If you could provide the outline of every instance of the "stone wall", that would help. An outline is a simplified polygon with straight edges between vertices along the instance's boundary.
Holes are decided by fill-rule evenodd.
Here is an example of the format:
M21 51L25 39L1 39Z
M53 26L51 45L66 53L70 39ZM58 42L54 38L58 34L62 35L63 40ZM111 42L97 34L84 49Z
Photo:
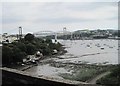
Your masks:
M39 76L39 77L35 75L30 75L29 73L13 69L7 68L0 68L0 72L2 69L2 85L11 84L36 84L42 86L97 86L99 85L94 85L82 82L74 81L67 80L61 79L47 78L49 77Z

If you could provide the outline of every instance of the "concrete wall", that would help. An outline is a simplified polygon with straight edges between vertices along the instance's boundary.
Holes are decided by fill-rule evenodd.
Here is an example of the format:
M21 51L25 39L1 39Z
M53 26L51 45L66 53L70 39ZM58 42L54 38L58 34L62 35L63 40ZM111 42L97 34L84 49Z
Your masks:
M118 53L118 64L120 64L120 40L118 40L118 50L119 48ZM119 1L119 3L120 3L120 2ZM119 9L120 9L120 8L119 7Z
M30 74L26 72L20 71L14 69L6 68L0 68L0 72L2 69L2 85L9 84L37 84L41 86L97 86L99 85L94 85L86 83L76 81L64 80L55 79L41 76L42 77L39 77L35 75L30 75Z
M2 66L2 46L0 44L0 66Z

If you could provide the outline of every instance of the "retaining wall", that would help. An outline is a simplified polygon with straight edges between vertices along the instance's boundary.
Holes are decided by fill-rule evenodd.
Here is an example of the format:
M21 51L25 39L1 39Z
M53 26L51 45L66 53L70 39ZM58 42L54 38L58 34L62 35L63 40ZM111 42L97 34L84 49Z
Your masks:
M62 79L58 79L47 77L34 75L30 75L28 72L20 71L15 69L5 68L0 68L0 71L2 71L2 85L11 84L36 84L40 86L97 86L99 85L90 84L82 82L77 81L73 81Z

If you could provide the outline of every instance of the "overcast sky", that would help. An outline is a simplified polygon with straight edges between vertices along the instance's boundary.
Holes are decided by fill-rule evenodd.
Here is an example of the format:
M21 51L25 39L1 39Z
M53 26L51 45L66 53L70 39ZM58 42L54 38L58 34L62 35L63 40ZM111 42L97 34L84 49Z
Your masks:
M2 32L14 33L18 33L18 27L21 26L23 27L23 32L25 33L29 32L46 31L46 30L53 31L62 31L63 27L65 27L68 29L66 30L72 31L84 29L110 29L108 28L114 29L118 29L118 3L116 2L37 2L39 3L35 2L6 2L2 3L2 15L1 14L0 16L2 16L2 25L3 30Z

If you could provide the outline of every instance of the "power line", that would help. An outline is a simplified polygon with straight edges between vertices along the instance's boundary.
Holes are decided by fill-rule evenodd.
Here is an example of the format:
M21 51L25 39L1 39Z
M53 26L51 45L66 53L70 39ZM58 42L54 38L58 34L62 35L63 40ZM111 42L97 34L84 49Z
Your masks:
M28 31L33 32L32 30L24 28L24 30Z

